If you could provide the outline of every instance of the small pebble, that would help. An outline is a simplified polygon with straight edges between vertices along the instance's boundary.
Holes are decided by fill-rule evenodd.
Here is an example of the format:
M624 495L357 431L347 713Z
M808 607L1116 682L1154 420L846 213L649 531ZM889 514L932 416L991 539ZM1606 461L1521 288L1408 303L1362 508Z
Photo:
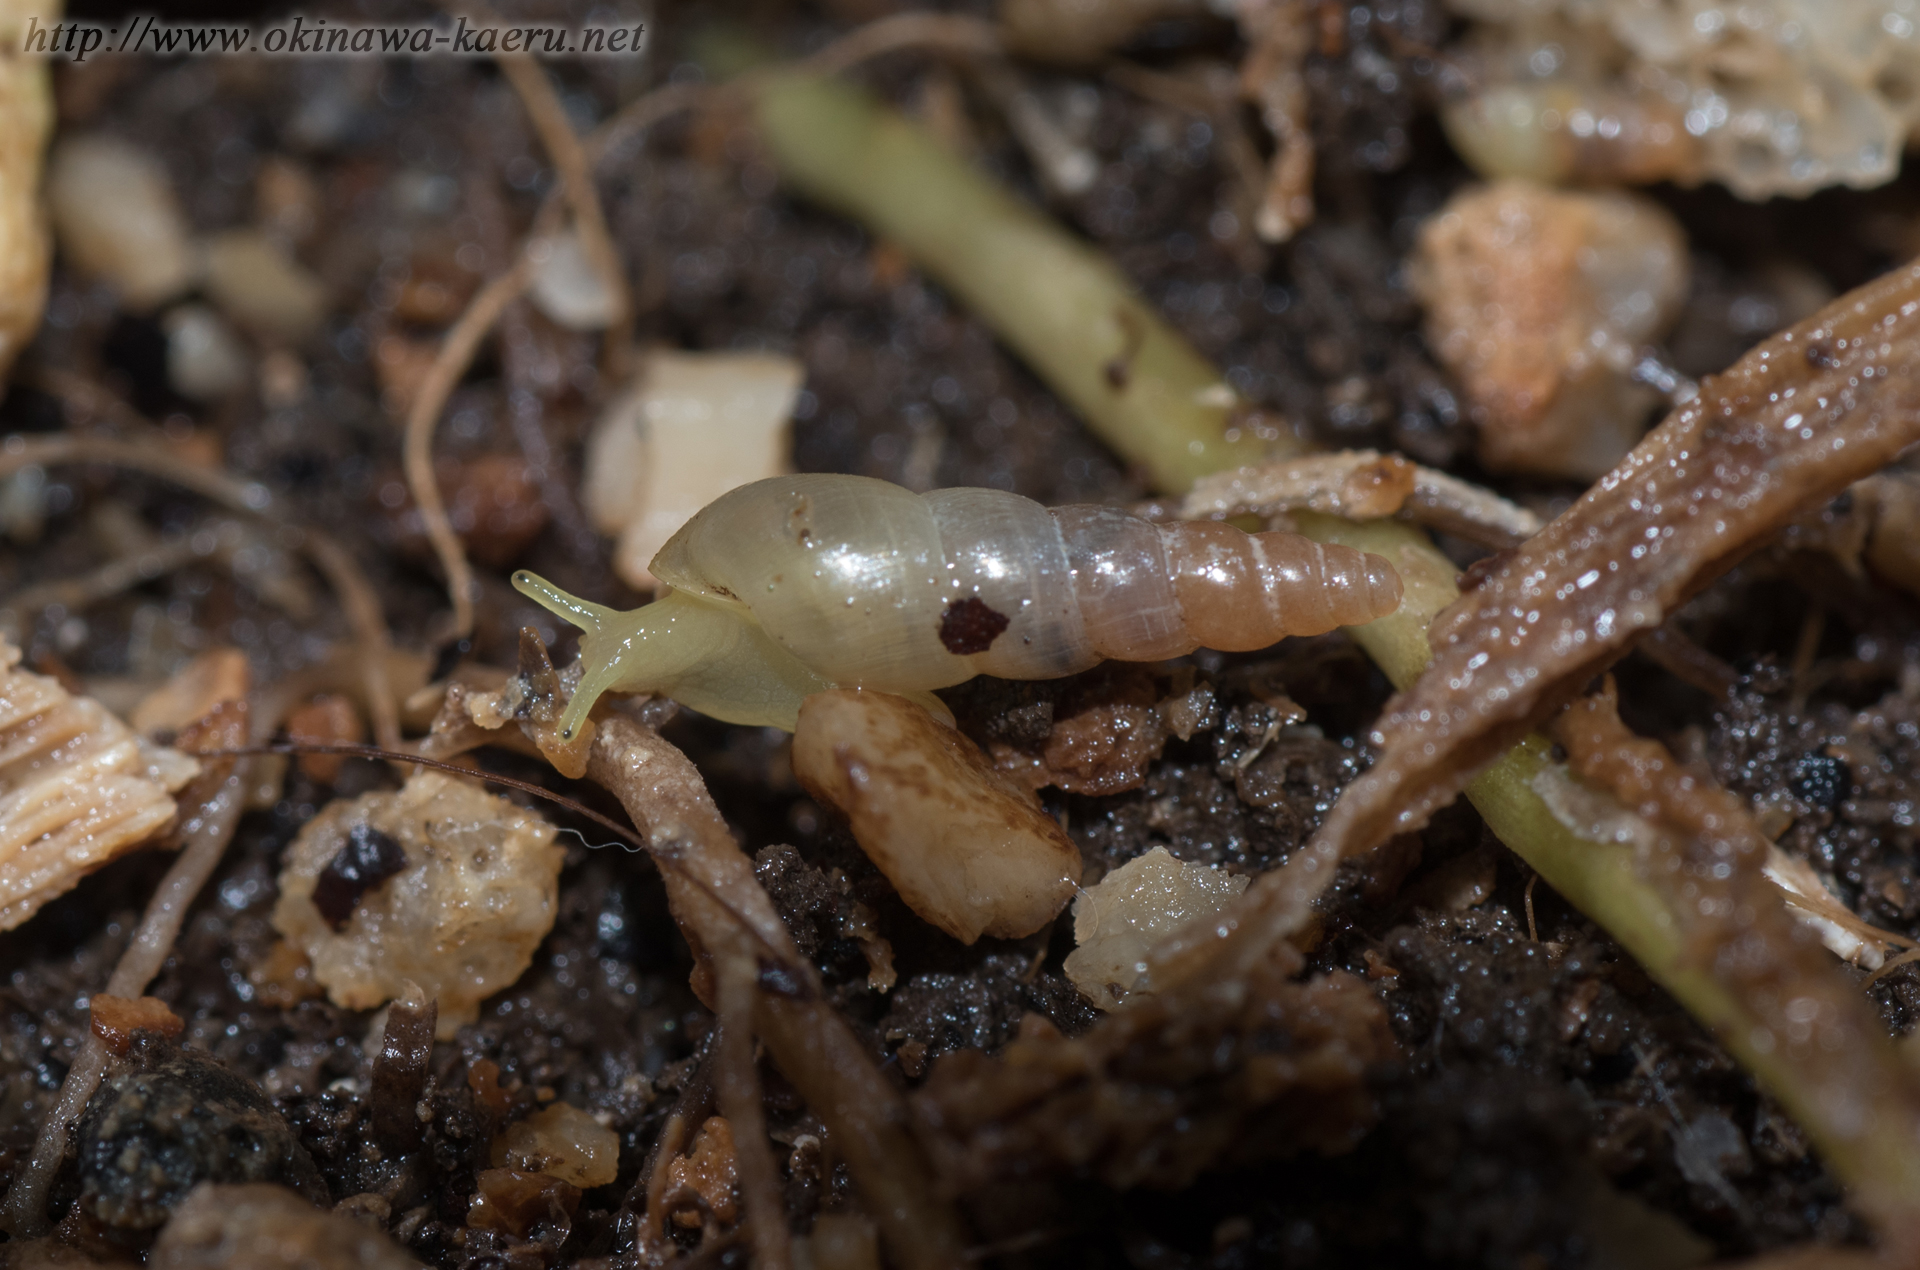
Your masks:
M166 356L168 380L179 394L199 402L213 402L224 398L249 382L251 368L245 347L218 314L203 304L186 304L169 311L161 322L167 338Z
M480 1000L511 985L524 971L557 915L558 877L565 855L550 823L466 781L428 770L413 775L402 789L333 802L305 825L285 854L272 925L312 961L313 977L338 1005L351 1009L375 1009L416 983L439 1004L437 1036L449 1040L461 1025L478 1017ZM340 856L355 831L380 834L399 845L406 863L357 896L342 928L336 931L316 902L322 875Z
M285 344L299 344L319 329L329 310L323 284L269 237L254 230L234 230L216 236L206 244L204 286L209 296L234 322Z
M589 257L576 234L566 233L544 240L545 257L539 264L531 289L531 298L538 309L556 323L570 330L589 332L605 329L617 318L617 299Z
M516 1170L544 1174L584 1189L610 1184L617 1176L620 1142L618 1134L601 1124L584 1111L563 1102L557 1102L508 1127L503 1135L506 1165Z
M194 266L188 227L160 161L120 138L94 134L64 137L53 150L47 181L48 200L60 248L77 270L115 284L129 308L147 310L187 289L193 280Z
M1220 912L1248 887L1248 879L1208 865L1180 861L1159 845L1080 893L1073 905L1075 949L1065 960L1064 971L1080 991L1102 1009L1116 1009L1128 995L1147 988L1148 955L1158 940L1194 920Z
M371 1223L354 1218L353 1210L328 1212L316 1208L286 1188L268 1184L202 1185L187 1195L157 1239L147 1265L163 1270L415 1270L418 1264ZM378 1196L357 1196L343 1202L342 1208L354 1200L370 1201L385 1209L386 1201Z

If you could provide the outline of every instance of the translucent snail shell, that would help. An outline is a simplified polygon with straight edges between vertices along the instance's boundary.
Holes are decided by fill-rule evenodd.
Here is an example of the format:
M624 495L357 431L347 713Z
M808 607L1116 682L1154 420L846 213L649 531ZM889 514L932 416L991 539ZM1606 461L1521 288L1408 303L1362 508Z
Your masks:
M1206 648L1238 652L1385 616L1400 603L1401 580L1381 557L1283 532L1249 534L1214 521L1156 525L1116 509L1092 505L1053 508L1001 491L959 487L920 495L871 477L817 474L772 478L738 488L707 506L670 539L649 567L673 592L652 604L624 613L576 599L525 570L513 576L517 589L582 629L582 679L561 726L570 737L597 697L607 690L656 691L724 721L792 728L803 697L833 687L862 687L906 695L937 706L929 692L984 674L1019 680L1066 676L1108 659L1155 661Z

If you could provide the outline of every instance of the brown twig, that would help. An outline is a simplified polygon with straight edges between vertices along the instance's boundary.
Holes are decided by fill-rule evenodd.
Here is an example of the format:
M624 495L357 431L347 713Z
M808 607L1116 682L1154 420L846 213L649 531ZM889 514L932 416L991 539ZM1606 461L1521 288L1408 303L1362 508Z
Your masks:
M598 720L587 775L619 798L661 864L672 913L699 959L694 987L708 1001L716 1001L715 960L736 956L756 965L762 948L776 952L777 990L759 989L755 1020L775 1064L828 1127L897 1264L958 1270L965 1243L956 1213L937 1195L928 1165L908 1129L905 1105L828 1000L716 808L696 768L678 749L630 719L615 716Z
M333 588L362 651L362 674L375 733L381 744L393 748L400 744L398 710L388 678L388 656L393 645L377 592L353 558L336 540L317 528L300 525L281 514L271 491L260 482L247 481L226 471L199 466L148 443L69 435L8 438L0 452L0 477L32 465L97 463L140 471L181 486L233 510L294 528L300 537L299 546Z
M761 1085L755 1063L754 1021L759 972L756 959L733 953L718 959L717 1010L720 1030L715 1053L715 1091L720 1110L732 1127L738 1175L745 1206L745 1217L754 1252L753 1264L763 1270L791 1270L792 1251L778 1166L769 1148Z

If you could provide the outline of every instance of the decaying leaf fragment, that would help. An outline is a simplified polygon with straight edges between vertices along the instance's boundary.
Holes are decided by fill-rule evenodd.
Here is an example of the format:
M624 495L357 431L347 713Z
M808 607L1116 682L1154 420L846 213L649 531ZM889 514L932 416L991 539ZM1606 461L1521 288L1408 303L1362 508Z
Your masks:
M147 743L93 698L72 696L53 679L19 669L20 650L0 638L0 930L18 926L50 900L73 888L83 877L144 842L173 821L176 808L172 795L199 771L197 762L182 753Z
M1315 840L1331 852L1348 856L1420 825L1483 768L1663 621L1672 610L1802 512L1891 461L1920 437L1920 263L1871 282L1753 349L1728 371L1703 382L1700 397L1673 413L1559 519L1488 569L1482 582L1437 616L1429 630L1435 657L1421 678L1390 702L1377 727L1382 749L1375 765L1344 792Z

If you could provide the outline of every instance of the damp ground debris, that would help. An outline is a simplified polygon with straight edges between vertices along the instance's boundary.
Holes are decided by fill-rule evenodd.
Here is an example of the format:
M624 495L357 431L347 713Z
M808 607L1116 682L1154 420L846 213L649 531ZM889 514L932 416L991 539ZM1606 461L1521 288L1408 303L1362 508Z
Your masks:
M793 772L790 738L651 703L642 718L695 764L798 960L762 948L747 990L833 1014L904 1110L908 1138L978 1263L1175 1270L1390 1266L1679 1267L1806 1246L1860 1251L1877 1235L1796 1119L1604 929L1556 894L1463 800L1342 863L1310 922L1225 997L1102 1014L1067 977L1072 911L1025 937L962 943L923 921ZM357 634L293 526L319 526L357 563L391 627L393 702L408 737L424 734L451 679L538 719L564 675L526 660L525 627L567 664L574 638L508 582L520 567L618 609L640 604L579 501L588 436L622 385L600 342L551 290L513 299L447 396L433 440L434 477L476 577L471 635L449 637L444 573L402 460L403 422L447 331L516 255L562 181L510 82L487 60L104 59L55 71L56 135L116 137L157 163L196 244L263 235L299 274L253 273L252 310L212 274L144 306L57 256L42 324L0 399L0 435L141 443L271 490L278 526L108 461L36 465L0 478L0 615L27 668L127 712L209 649L240 649L257 705L275 684L315 741L355 744L378 726L341 651ZM681 935L660 868L567 808L552 926L523 973L446 1039L419 1001L360 1011L334 1006L273 925L283 855L328 804L400 787L384 762L250 759L247 811L150 987L181 1029L142 1033L112 1057L45 1195L52 1234L0 1246L7 1264L138 1264L195 1185L277 1184L432 1267L747 1266L762 1245L745 1209L770 1192L815 1267L881 1264L849 1152L801 1087L719 1024L729 980ZM1257 234L1273 137L1234 85L1251 37L1203 6L1169 3L1092 60L1063 66L910 44L846 72L1109 260L1240 397L1308 449L1393 451L1554 518L1585 488L1549 473L1490 469L1463 380L1435 352L1406 266L1424 225L1474 180L1441 120L1474 84L1457 17L1437 0L1277 4L1308 25L1295 70L1313 153L1310 216L1282 243ZM632 347L782 354L805 367L792 408L792 468L1153 509L1157 489L899 245L794 193L736 97L663 117L598 173L608 238L628 271ZM1899 584L1903 475L1868 496L1855 487L1683 598L1664 633L1614 667L1620 720L1726 788L1861 921L1920 941L1920 599ZM940 693L962 733L1071 837L1088 887L1152 850L1255 879L1298 859L1341 797L1383 754L1374 733L1395 687L1349 635L1033 683L977 679ZM1690 385L1920 248L1920 184L1903 175L1875 187L1745 203L1714 183L1639 189L1685 236L1689 283L1666 332L1634 350L1639 384ZM0 1186L20 1178L172 852L120 857L0 939ZM583 134L658 85L703 85L752 62L818 53L893 4L659 5L646 59L551 63L561 114ZM404 860L391 836L358 825L325 872L324 923L337 934ZM462 758L622 818L615 794L557 773L532 736ZM1920 965L1841 968L1893 1039L1920 1023ZM1438 546L1474 582L1499 573L1489 544L1441 533ZM735 1141L741 1063L758 1078L763 1142ZM992 642L1007 619L954 608L949 648ZM360 1264L348 1235L315 1227L316 1265ZM309 289L323 315L289 327Z

